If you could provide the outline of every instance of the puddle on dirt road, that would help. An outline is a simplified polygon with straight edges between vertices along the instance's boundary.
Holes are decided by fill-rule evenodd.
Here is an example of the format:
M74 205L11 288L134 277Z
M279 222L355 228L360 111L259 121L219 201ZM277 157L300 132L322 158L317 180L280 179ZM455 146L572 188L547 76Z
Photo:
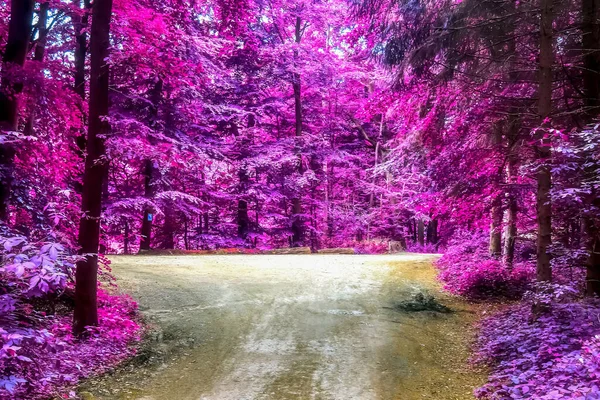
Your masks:
M158 328L144 353L150 361L133 363L109 375L86 383L80 390L90 399L193 400L413 400L420 399L453 400L472 399L473 388L483 383L485 377L469 369L467 365L470 326L476 317L471 306L439 293L431 257L415 255L381 256L295 255L284 256L115 257L113 266L122 288L137 298L144 313ZM398 309L398 304L412 301L417 293L433 295L436 301L453 309L451 313L429 311L409 312Z

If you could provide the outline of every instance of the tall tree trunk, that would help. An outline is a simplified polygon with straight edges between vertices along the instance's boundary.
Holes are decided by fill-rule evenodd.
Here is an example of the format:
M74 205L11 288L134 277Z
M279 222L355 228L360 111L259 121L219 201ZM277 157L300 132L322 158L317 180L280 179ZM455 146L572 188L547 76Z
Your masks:
M145 251L150 250L151 246L152 228L154 216L152 207L146 205L144 212L141 231L140 248L141 251ZM156 174L156 168L152 160L146 159L144 165L144 194L146 199L150 199L154 197L154 177Z
M156 189L155 185L158 172L158 167L154 161L147 158L144 162L143 176L144 174L144 195L147 200L153 199L156 193ZM150 250L151 244L152 228L154 216L154 209L150 205L146 205L143 215L141 233L140 250L145 251ZM155 129L158 125L159 108L161 103L164 83L163 79L157 77L153 86L148 92L152 107L150 114L154 119L151 123ZM150 144L155 145L154 141L151 137Z
M498 258L501 256L502 249L501 244L502 206L501 192L497 192L493 196L490 209L490 236L488 249L491 257ZM504 127L503 121L499 121L495 123L492 139L492 144L497 151L500 151L502 147ZM499 187L502 180L503 171L499 170L495 176L493 181L494 187Z
M175 249L175 228L176 230L175 219L176 215L169 206L165 210L164 216L163 231L164 239L162 245L162 249Z
M106 177L107 163L105 156L105 146L103 136L109 132L111 126L103 119L108 115L109 107L109 67L105 61L109 54L109 36L112 7L112 0L95 0L93 8L93 18L91 30L91 63L90 86L89 121L82 198L82 216L79 229L79 242L83 259L77 263L76 273L75 304L73 330L76 335L84 334L86 326L97 325L98 321L97 308L97 284L98 254L102 200L103 181Z
M48 17L49 3L40 3L39 10L37 27L38 33L38 38L35 45L34 56L34 61L42 63L44 60L48 31L47 23ZM23 131L25 136L29 136L33 135L34 126L36 114L36 106L35 96L32 96L28 106L30 113L28 117Z
M600 0L582 0L582 44L584 55L583 63L585 104L586 108L586 124L594 121L600 113ZM591 296L600 294L600 232L592 216L584 216L584 225L587 239L586 246L588 251L586 284L587 294ZM596 208L600 208L600 200L597 193L591 192L590 201ZM599 171L585 171L589 175L596 175Z
M8 37L2 60L3 64L0 85L0 131L18 131L18 101L17 96L22 90L23 84L15 80L11 75L16 69L24 65L29 47L32 24L34 4L34 0L12 0ZM9 143L2 143L0 147L0 219L6 221L8 214L8 208L13 178L13 164L15 153L14 147Z
M516 197L511 189L508 198L507 211L507 218L505 230L504 249L504 263L508 268L512 268L515 251L515 244L517 233L517 216L518 210ZM512 174L510 174L508 178L512 180ZM509 163L509 171L511 168L510 161Z
M425 244L425 234L424 229L425 231L424 223L423 219L419 219L418 222L418 226L417 231L418 241L419 245L423 247Z
M501 256L502 248L501 232L502 218L502 206L501 197L497 196L493 201L492 206L490 212L491 220L490 231L489 254L493 257L498 258Z
M299 247L302 245L304 233L303 221L301 217L302 211L300 193L298 193L295 198L292 199L292 234L291 247ZM298 142L303 130L303 116L301 98L301 76L295 71L293 74L293 87L295 107L295 135ZM297 17L295 27L295 41L298 45L301 40L301 26L302 22L300 17ZM303 172L302 157L300 153L298 153L298 170L301 175ZM298 51L294 49L294 59L298 59Z
M600 19L600 0L582 0L582 33L583 61L584 65L583 72L586 113L587 119L586 123L595 118L600 114Z
M438 238L438 222L437 218L432 218L434 219L431 219L427 226L427 240L429 244L437 244Z
M246 240L248 235L250 223L248 212L248 203L246 199L240 198L238 201L238 213L237 217L238 229L238 234L241 239ZM241 195L245 196L247 192L249 179L248 174L247 167L245 160L247 157L247 148L248 144L246 138L242 138L240 160L240 169L238 173ZM247 128L252 129L255 125L255 118L253 114L250 114L248 118Z
M129 254L129 240L130 232L129 223L127 219L125 219L124 224L124 254Z
M89 12L91 8L90 0L83 0L84 12L82 16L76 15L72 16L75 34L75 41L76 45L74 53L74 62L75 66L74 81L74 91L79 95L83 102L85 102L86 93L85 82L85 65L87 54L87 35L86 31L89 21ZM83 129L76 139L76 144L82 157L84 156L86 145L86 137ZM81 8L81 0L74 0L74 4L78 9ZM82 106L80 110L85 123L84 109Z
M509 152L507 156L506 181L507 185L506 198L507 198L506 219L506 223L504 235L504 246L503 263L508 269L512 269L514 260L517 231L518 206L515 187L517 180L518 157L521 140L520 134L522 122L519 109L513 99L513 104L510 105L509 110L507 133L507 137ZM509 29L508 54L511 59L508 73L509 81L513 84L517 84L519 79L517 60L517 49L516 30L517 19L513 18L509 24ZM511 7L508 12L513 15L518 15L518 2L514 0L510 2Z
M538 163L537 178L536 212L538 233L537 234L537 279L541 281L550 281L552 277L549 249L551 242L552 227L551 223L552 215L552 207L550 195L551 183L551 173L549 164L551 152L549 141L545 136L548 125L546 119L551 115L552 109L554 52L553 47L553 0L541 0L540 41L538 107L538 112L543 126L536 133L536 144L534 149Z
M589 296L600 295L600 231L594 220L588 216L585 221L585 225L587 237L587 244L588 256L586 264L587 269L586 280L586 291Z
M184 223L184 242L185 250L189 250L190 248L189 236L188 231L188 217L185 215L183 215Z

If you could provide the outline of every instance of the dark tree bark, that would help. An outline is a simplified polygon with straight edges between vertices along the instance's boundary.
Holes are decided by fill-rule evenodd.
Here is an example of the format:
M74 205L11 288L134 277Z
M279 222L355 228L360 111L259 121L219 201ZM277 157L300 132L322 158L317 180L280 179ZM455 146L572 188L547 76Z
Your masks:
M517 215L518 211L516 199L514 195L510 194L508 198L507 211L507 219L505 231L504 248L504 264L509 268L511 268L513 264L515 251L515 244L517 233Z
M248 213L248 203L246 199L242 198L238 202L238 213L237 218L238 230L238 234L241 239L246 240L248 235L250 225L250 221ZM246 139L243 137L241 145L240 164L240 169L238 173L241 194L246 195L249 180L247 168L245 161L248 143L246 143ZM248 117L247 127L252 129L255 125L255 117L251 113Z
M124 254L129 254L129 242L130 230L128 222L126 218L124 221Z
M48 17L49 3L40 3L39 10L37 27L38 33L38 38L35 44L35 47L33 60L40 63L44 61L47 38L49 30L47 25ZM34 126L36 114L36 102L34 96L30 101L28 106L30 113L27 119L24 129L24 135L29 136L33 135Z
M425 228L423 219L419 219L418 222L417 234L418 240L419 245L424 246L425 242Z
M302 246L304 233L303 221L300 216L302 213L300 194L296 194L298 196L292 199L292 229L291 247L298 247ZM293 72L293 83L292 81L295 105L295 135L298 141L302 135L303 129L303 117L301 97L301 77L297 72ZM300 17L297 17L295 27L295 42L300 44L302 35L302 22ZM298 168L301 175L303 172L302 159L301 154L298 154ZM294 49L294 59L298 58L298 52Z
M552 223L552 208L550 195L551 183L551 172L548 164L551 154L550 145L544 135L547 125L545 120L551 115L552 109L554 52L553 51L553 0L541 0L540 40L539 75L538 106L538 113L542 122L542 126L536 135L536 144L534 149L538 163L537 180L536 211L538 233L537 234L537 279L541 281L550 281L552 277L549 249L551 243Z
M582 33L583 61L584 65L583 72L586 113L588 122L592 119L596 118L600 113L600 9L600 0L582 0Z
M515 103L510 105L509 111L507 131L508 151L507 157L506 180L507 185L506 198L507 199L506 212L507 217L504 235L504 246L503 263L509 270L513 266L515 251L515 245L517 234L517 225L518 211L517 194L515 189L518 164L519 160L518 157L521 140L520 134L522 122L519 109ZM509 50L508 54L512 59L508 76L511 83L517 83L519 78L518 65L516 64L517 56L516 25L517 21L513 18L509 24L509 39L508 44ZM510 13L516 15L518 10L516 1L511 1Z
M427 242L430 244L437 244L438 240L438 222L437 218L432 218L434 219L431 219L427 226Z
M77 263L76 273L75 304L73 330L76 335L83 335L86 326L98 325L97 309L97 286L98 252L100 233L100 222L101 218L103 181L106 176L107 165L104 140L101 136L109 132L110 126L103 118L108 115L109 107L109 66L105 62L109 54L109 36L112 7L112 0L95 0L93 8L93 18L91 30L91 59L89 121L82 198L82 216L79 229L79 242L83 259Z
M502 250L501 228L502 220L502 204L501 200L498 195L494 200L490 212L491 216L490 237L489 248L489 252L491 256L496 258L500 258Z
M184 242L185 250L189 250L190 249L190 245L188 231L188 217L184 215L183 214L184 222Z
M164 249L175 249L175 232L176 228L175 221L175 214L170 207L167 207L164 214L163 233L164 238L161 247Z
M74 55L75 70L74 77L74 91L79 95L83 102L85 102L86 93L85 82L85 65L88 47L86 29L89 22L89 12L91 8L90 0L83 0L84 12L83 16L75 15L72 18L75 34L75 41L76 45ZM84 156L86 147L86 137L83 131L76 137L76 144L82 157ZM74 4L77 8L81 8L81 0L74 0ZM83 116L83 106L81 110Z
M589 253L586 264L587 269L586 278L586 291L589 296L600 295L600 231L594 220L588 217L585 222L587 237L588 235L587 249Z
M146 251L151 249L152 226L154 217L152 207L146 207L144 212L141 231L140 250ZM145 196L148 200L154 197L154 188L153 179L156 169L154 163L150 160L146 160L144 166L144 184Z
M31 35L34 4L34 0L12 0L8 36L3 58L2 76L0 82L0 131L18 131L18 101L17 96L22 90L23 85L12 77L10 71L23 66L27 55ZM8 216L8 208L12 186L15 150L11 144L0 144L0 219L6 220Z
M582 0L582 44L584 55L583 61L584 65L583 71L586 114L586 122L590 123L600 115L600 0ZM588 252L586 282L587 295L600 295L600 231L593 216L584 216L584 224L587 241L586 246ZM600 200L597 193L592 192L590 196L590 202L596 209L600 209ZM598 171L591 170L586 172L587 175L596 175Z
M146 159L144 163L143 173L144 177L144 197L149 200L155 197L156 191L155 185L158 173L158 168L155 162L150 159ZM154 209L149 205L144 208L141 232L140 249L142 251L150 250L151 246L153 220L154 218ZM148 93L152 104L151 115L153 119L150 123L153 127L158 125L159 108L162 100L162 95L164 83L161 78L157 78L154 85ZM154 144L151 138L151 144Z

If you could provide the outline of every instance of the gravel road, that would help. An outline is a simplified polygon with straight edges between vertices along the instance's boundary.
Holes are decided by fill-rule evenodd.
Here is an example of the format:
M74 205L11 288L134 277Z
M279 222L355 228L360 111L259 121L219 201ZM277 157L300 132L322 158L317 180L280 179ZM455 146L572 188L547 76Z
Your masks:
M473 311L466 305L439 293L431 264L435 256L405 254L377 256L345 255L272 255L186 256L112 256L113 267L121 288L138 300L143 314L159 328L151 347L160 348L164 356L159 362L138 364L84 385L85 397L101 399L175 400L355 400L472 399L472 388L482 383L482 376L466 368L469 327L475 317ZM420 292L430 293L455 312L449 314L399 311L395 306Z

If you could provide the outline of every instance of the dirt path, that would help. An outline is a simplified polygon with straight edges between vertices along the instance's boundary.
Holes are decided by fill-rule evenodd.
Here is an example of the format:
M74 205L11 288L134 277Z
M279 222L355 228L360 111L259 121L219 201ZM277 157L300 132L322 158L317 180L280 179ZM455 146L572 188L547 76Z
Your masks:
M88 384L85 390L102 399L185 400L280 400L307 399L321 400L470 399L473 387L481 383L481 376L465 370L467 328L474 317L466 306L438 294L431 265L432 257L416 255L379 256L325 255L259 256L217 256L113 257L113 267L122 288L139 300L142 311L162 329L156 344L166 350L169 357L157 365L133 368ZM431 292L456 311L452 314L398 312L393 306L423 290Z

